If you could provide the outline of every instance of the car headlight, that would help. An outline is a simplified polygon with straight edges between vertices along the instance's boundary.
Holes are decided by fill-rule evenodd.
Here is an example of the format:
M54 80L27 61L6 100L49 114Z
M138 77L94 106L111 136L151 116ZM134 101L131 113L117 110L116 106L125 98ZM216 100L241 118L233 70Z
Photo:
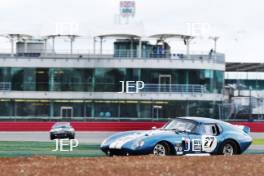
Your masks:
M142 147L144 145L144 141L142 140L143 141L139 141L138 146L138 147Z
M59 129L51 129L50 132L55 132L59 131Z
M142 147L144 145L144 141L143 140L139 140L141 141L135 142L132 146L132 148L135 149Z

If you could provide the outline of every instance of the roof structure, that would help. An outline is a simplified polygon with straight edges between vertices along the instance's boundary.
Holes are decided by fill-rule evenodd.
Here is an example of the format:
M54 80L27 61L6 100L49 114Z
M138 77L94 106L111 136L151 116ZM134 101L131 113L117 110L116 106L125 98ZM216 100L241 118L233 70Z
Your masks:
M188 39L193 39L194 37L194 36L179 34L165 33L163 34L157 34L149 36L151 38L155 38L165 40L169 38L173 38Z
M105 34L96 36L96 37L103 38L126 38L130 39L131 38L136 39L140 39L141 37L141 36L134 34L128 34L122 33L124 34L119 33L121 34Z
M70 37L68 38L75 37L81 37L79 35L67 34L53 34L51 35L47 35L46 38L50 38L61 37Z
M264 72L264 63L247 63L231 62L227 62L226 65L226 71L233 72Z

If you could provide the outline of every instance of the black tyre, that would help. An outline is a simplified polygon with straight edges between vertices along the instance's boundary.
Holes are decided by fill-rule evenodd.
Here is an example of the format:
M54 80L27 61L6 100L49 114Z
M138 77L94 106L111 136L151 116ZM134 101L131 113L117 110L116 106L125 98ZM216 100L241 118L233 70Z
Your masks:
M229 156L239 154L239 150L238 146L236 142L231 140L227 140L229 141L225 141L221 146L219 150L219 154L221 155L225 155Z
M172 152L170 147L168 143L164 142L160 143L159 143L155 145L153 150L153 154L157 156L164 156L171 155L171 151Z

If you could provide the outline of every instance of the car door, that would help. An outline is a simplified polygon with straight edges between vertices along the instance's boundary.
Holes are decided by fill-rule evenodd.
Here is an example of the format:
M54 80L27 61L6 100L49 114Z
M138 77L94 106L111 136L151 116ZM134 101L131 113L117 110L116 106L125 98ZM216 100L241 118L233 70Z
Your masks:
M202 124L198 125L196 129L191 133L189 133L188 137L188 141L185 142L185 152L186 154L191 153L213 153L216 149L218 145L220 137L219 137L221 133L221 128L215 123L200 123Z
M199 125L197 125L196 129L193 130L191 134L190 132L188 135L188 139L189 138L187 142L184 142L189 144L184 146L186 146L185 148L185 152L186 154L191 153L201 153L202 151L202 138L200 132L201 130L201 126Z
M202 151L208 153L214 153L217 148L219 144L221 132L222 131L220 126L216 123L206 123L201 125L201 137Z

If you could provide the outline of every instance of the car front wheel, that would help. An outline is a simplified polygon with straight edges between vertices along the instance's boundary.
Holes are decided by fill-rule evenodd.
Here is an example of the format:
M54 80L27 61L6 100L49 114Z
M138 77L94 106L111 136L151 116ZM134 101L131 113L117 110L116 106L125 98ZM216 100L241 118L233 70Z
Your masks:
M160 143L156 144L153 150L153 154L156 156L165 156L170 154L170 148L168 144L166 143Z

